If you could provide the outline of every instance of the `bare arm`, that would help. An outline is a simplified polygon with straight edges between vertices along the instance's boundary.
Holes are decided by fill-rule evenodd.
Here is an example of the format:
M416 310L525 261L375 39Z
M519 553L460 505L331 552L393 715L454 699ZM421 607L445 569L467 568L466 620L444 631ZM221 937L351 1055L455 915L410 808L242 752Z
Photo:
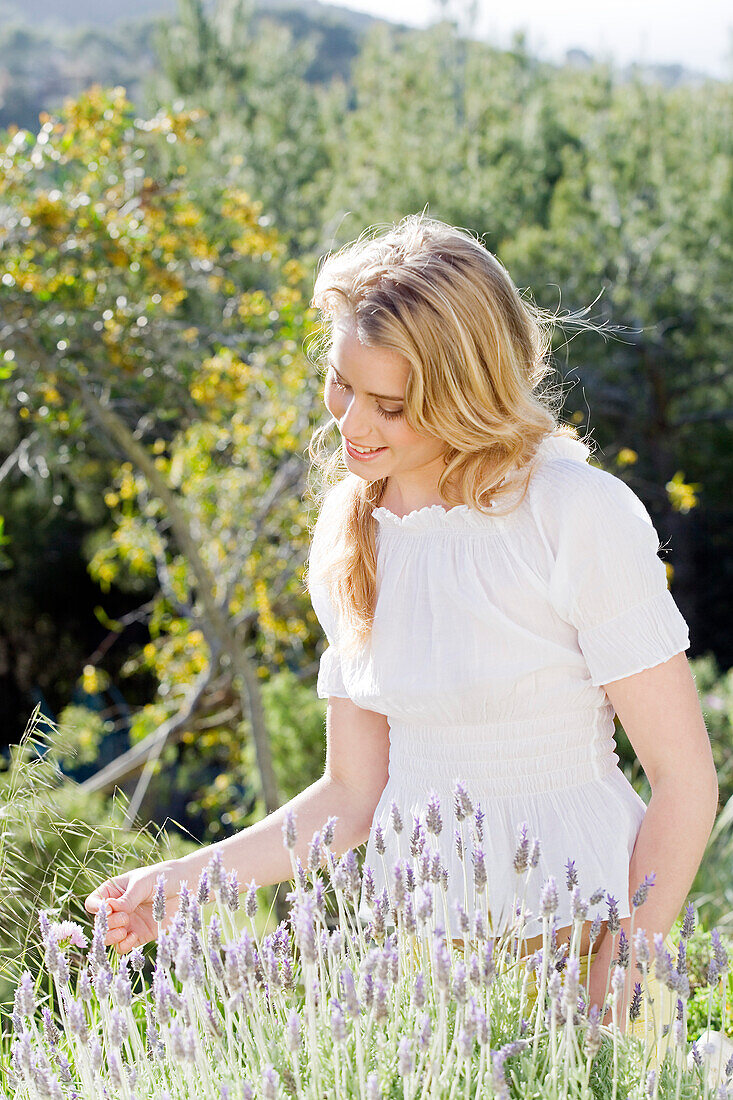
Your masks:
M644 928L652 950L654 933L668 934L681 909L701 861L714 822L718 800L718 784L709 740L694 681L685 653L679 653L662 664L604 686L650 782L652 793L637 839L630 864L628 903L645 876L655 872L655 882L645 903L636 912L633 929ZM604 929L591 969L589 992L591 1003L602 1003L608 968L612 956L611 938ZM632 943L623 1004L628 1000L639 977ZM630 931L631 917L620 920L628 938Z
M374 811L388 777L389 727L385 716L359 707L348 698L329 697L326 722L327 744L326 763L323 776L295 797L262 820L227 839L197 850L173 863L175 874L193 886L216 850L220 852L227 872L235 869L241 887L253 879L260 886L271 885L290 879L293 873L290 854L284 843L283 827L288 810L296 815L297 841L292 853L305 864L313 834L324 826L329 816L338 817L331 851L337 856L367 840Z
M166 898L176 898L184 879L193 887L215 851L220 851L226 873L236 872L241 890L253 879L258 886L275 884L293 877L291 854L284 844L283 827L288 809L296 815L297 841L292 852L305 864L313 834L325 825L329 817L336 817L331 851L337 856L363 842L368 836L374 811L388 777L389 729L386 716L357 707L351 700L331 697L327 709L327 760L323 776L291 801L252 826L223 841L200 849L180 859L126 872L101 884L85 901L87 912L96 913L103 904L108 910L108 930L105 941L122 954L157 937L159 927L152 908L159 876L163 874ZM166 912L163 928L168 927L173 915Z

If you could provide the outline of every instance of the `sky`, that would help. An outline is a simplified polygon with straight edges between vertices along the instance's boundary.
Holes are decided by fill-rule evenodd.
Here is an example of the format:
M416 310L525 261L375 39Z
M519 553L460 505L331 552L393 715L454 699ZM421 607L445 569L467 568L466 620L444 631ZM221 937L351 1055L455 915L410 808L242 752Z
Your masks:
M634 61L649 63L679 63L690 69L721 78L733 78L733 10L729 0L699 0L675 4L669 0L618 0L602 5L591 0L558 0L551 4L544 0L515 0L499 5L487 0L478 0L477 36L499 47L509 46L513 30L526 29L529 49L542 59L562 61L566 49L578 47L597 57L621 65ZM440 6L435 0L337 0L337 5L413 26L427 26L438 18ZM452 0L448 10L456 13L466 6L458 0Z

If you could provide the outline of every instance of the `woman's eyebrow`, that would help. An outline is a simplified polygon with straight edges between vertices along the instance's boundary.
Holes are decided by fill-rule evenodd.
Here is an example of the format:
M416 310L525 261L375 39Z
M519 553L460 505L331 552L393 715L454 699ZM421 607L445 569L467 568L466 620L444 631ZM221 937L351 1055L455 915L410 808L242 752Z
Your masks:
M402 402L405 398L402 396L392 396L373 393L368 393L368 396L371 396L385 400L391 401ZM336 368L333 362L330 358L326 358L327 365L331 367L340 380L349 385L348 381Z

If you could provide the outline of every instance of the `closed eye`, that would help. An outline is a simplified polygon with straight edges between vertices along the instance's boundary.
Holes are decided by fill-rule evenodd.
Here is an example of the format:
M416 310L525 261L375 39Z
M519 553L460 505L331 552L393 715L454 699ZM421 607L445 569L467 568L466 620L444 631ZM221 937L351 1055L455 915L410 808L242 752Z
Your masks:
M391 419L402 417L404 410L392 411L384 409L376 402L376 407L379 414L386 418ZM333 367L331 367L332 375L332 384L337 388L345 391L350 389L350 387L343 383L338 377Z

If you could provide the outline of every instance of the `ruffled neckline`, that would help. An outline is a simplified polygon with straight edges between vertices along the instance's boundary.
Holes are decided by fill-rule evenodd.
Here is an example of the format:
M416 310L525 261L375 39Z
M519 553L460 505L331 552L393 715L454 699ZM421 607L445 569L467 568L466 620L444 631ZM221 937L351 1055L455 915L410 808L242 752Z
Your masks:
M374 508L371 514L382 527L395 528L401 531L421 531L447 529L461 529L465 530L486 529L487 514L478 511L467 504L461 504L448 507L440 504L432 504L412 511L400 517L384 506ZM542 458L557 457L567 458L587 463L590 453L589 449L585 443L568 437L556 436L546 436L538 447L537 452ZM493 522L502 517L491 517ZM493 502L489 502L489 511L493 506Z

